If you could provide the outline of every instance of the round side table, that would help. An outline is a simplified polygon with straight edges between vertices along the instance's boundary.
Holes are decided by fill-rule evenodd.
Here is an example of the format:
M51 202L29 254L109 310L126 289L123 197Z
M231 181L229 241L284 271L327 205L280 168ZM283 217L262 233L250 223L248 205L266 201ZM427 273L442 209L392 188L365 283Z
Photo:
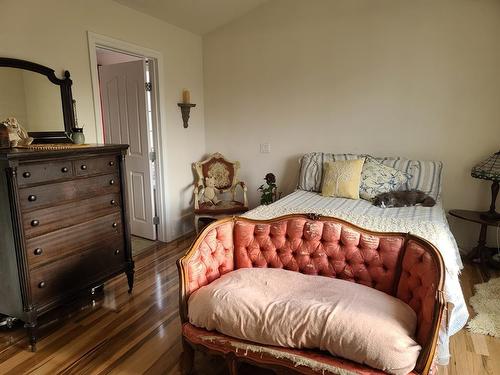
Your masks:
M496 252L497 248L491 248L486 246L486 239L488 226L496 227L500 226L500 220L486 220L480 217L482 212L469 210L449 210L450 215L469 222L473 222L481 225L479 237L477 246L467 255L467 259L474 262L479 263L481 271L486 280L488 280L490 276L487 266L488 264L496 268L500 268L500 265L491 258L492 251Z

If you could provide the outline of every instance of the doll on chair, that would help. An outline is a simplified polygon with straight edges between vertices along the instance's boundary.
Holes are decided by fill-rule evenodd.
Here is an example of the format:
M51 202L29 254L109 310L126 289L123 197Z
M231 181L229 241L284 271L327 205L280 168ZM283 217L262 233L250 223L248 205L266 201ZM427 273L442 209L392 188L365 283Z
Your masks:
M205 180L205 186L201 193L203 201L203 202L210 203L213 205L217 205L220 201L216 195L220 192L219 191L215 186L215 179L212 177L206 177Z

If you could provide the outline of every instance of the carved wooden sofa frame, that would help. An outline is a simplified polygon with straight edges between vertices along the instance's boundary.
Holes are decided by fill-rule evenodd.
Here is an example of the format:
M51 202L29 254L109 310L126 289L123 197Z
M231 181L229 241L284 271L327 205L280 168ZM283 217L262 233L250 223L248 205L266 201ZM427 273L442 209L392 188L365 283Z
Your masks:
M366 230L339 219L314 215L289 215L263 221L235 217L223 219L213 223L202 231L186 254L177 262L180 281L180 295L179 308L182 325L182 336L183 348L182 365L183 373L190 373L193 367L194 351L198 350L225 357L231 374L237 374L238 364L244 362L272 369L277 373L324 374L349 373L371 375L380 374L384 372L317 350L301 350L269 346L238 339L190 325L188 315L188 300L191 293L233 270L246 267L281 267L308 274L316 274L340 278L370 286L396 297L409 304L417 314L417 327L415 340L423 347L412 374L425 375L433 373L435 369L434 360L439 332L445 308L443 289L445 273L443 260L437 249L429 242L419 237L404 233L385 233ZM327 242L332 240L332 229L339 234L336 240L337 251L332 254ZM251 243L240 243L252 230L253 235ZM289 228L300 228L294 231L296 237L289 237ZM369 251L379 254L369 259L364 257ZM290 262L284 264L281 257L287 255ZM287 244L286 246L273 246L277 243ZM303 227L302 234L297 236L301 226ZM314 246L304 246L305 242Z

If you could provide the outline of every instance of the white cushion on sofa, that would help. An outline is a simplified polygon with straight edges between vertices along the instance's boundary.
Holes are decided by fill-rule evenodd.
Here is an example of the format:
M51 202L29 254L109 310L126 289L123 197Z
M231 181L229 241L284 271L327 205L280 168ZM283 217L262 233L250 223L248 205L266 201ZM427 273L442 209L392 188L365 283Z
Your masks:
M421 348L412 337L416 328L416 314L407 304L391 296L372 288L351 282L327 277L306 275L296 272L279 269L253 268L237 270L228 273L192 294L188 303L188 312L190 323L198 327L217 331L230 336L263 344L294 348L308 348L326 350L334 355L352 360L394 374L406 374L413 370Z

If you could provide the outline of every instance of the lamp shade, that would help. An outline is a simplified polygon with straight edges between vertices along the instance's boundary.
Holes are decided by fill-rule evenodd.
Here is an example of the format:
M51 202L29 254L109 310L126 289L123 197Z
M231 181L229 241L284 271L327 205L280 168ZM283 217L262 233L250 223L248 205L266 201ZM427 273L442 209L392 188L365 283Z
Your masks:
M472 177L481 179L494 181L496 182L500 182L500 151L499 151L478 164L472 168L471 173Z

